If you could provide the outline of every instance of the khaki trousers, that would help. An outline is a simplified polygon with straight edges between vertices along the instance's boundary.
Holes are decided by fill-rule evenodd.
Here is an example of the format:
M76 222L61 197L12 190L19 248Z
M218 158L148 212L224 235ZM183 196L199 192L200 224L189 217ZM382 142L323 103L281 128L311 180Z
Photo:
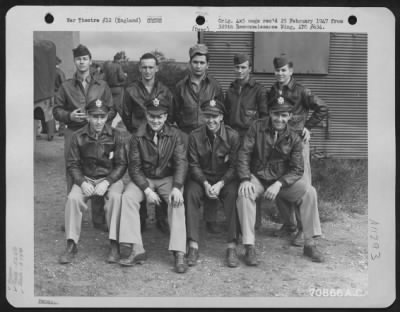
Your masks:
M321 230L317 202L317 194L315 188L308 183L303 177L299 181L288 187L282 187L277 197L284 204L288 206L293 205L299 212L303 228L305 240L312 240L313 236L321 236ZM255 187L255 194L254 198L248 198L239 195L237 201L238 214L242 232L242 238L243 244L254 245L255 241L255 229L254 231L256 212L256 199L265 192L265 188L259 180L253 174L250 181Z
M143 246L140 228L140 217L139 212L140 208L140 204L145 198L143 191L137 186L133 182L129 182L122 196L120 234L120 243L128 243ZM169 204L168 204L168 221L170 229L169 250L172 251L180 251L186 254L186 235L185 212L184 205L174 208ZM160 179L147 179L152 190L157 192L163 200L167 203L169 203L169 197L172 189L173 181L172 176Z
M83 194L82 190L78 185L74 184L68 196L65 211L65 228L66 238L74 240L75 243L78 243L81 231L82 216L82 212L88 210L88 207L86 203L90 198ZM121 197L123 189L123 183L121 179L111 185L105 194L104 197L105 204L104 205L106 220L109 230L109 239L118 241L118 237L121 207Z

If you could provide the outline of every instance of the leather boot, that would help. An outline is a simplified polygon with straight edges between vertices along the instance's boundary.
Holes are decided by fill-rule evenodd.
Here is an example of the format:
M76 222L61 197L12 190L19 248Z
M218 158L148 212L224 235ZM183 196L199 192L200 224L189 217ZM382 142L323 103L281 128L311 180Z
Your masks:
M145 252L144 253L136 254L133 247L133 243L131 249L129 256L127 258L121 259L120 258L119 264L123 266L133 266L136 264L143 264L147 258L147 256Z
M197 248L189 247L189 250L187 256L187 262L188 266L195 266L197 263L198 258L199 260L199 252Z
M119 250L119 246L118 242L114 240L110 240L110 252L108 256L107 261L109 263L114 263L118 262L120 257Z
M187 270L187 266L185 262L184 253L182 252L175 252L175 269L177 273L185 273Z
M248 266L257 266L258 264L258 262L256 254L255 246L253 245L246 245L245 262Z
M323 254L319 251L315 245L305 245L303 251L305 256L309 257L314 262L324 262L325 260Z
M71 263L74 257L78 250L77 251L77 247L74 241L70 239L68 239L67 242L67 246L65 250L61 255L59 259L59 263L62 264L66 264Z
M226 254L226 260L228 267L238 267L239 263L239 260L237 254L236 248L228 248Z

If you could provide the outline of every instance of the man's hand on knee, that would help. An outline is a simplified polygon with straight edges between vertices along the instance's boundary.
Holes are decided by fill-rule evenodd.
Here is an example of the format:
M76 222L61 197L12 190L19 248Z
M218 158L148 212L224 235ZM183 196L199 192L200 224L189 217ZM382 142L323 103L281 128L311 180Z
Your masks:
M176 208L182 205L184 201L182 193L178 188L174 187L171 192L170 196L169 197L169 201L173 208Z
M84 181L81 185L81 187L82 191L85 196L92 196L95 189L93 185L90 183L86 181Z
M277 181L276 182L272 184L272 185L268 187L264 193L263 197L270 200L274 200L278 194L281 188L282 184L281 182Z
M255 199L255 185L249 181L245 181L240 184L238 194L239 192L239 196L243 196L247 198Z
M93 195L97 195L102 196L106 193L110 184L107 180L103 180L103 181L96 185Z

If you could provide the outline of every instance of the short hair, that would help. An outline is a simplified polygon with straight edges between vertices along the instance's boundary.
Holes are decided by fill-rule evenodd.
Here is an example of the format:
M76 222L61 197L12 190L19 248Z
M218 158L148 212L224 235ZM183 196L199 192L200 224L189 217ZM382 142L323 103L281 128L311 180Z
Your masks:
M156 63L157 66L159 63L158 59L157 58L154 54L150 53L146 53L142 55L139 60L139 64L142 60L147 59L154 59Z
M192 61L192 59L196 56L204 56L206 57L206 61L209 62L210 57L208 53L206 54L198 53L196 53L190 57L190 61Z
M115 54L114 57L114 61L116 61L122 59L122 56L120 52L119 52Z

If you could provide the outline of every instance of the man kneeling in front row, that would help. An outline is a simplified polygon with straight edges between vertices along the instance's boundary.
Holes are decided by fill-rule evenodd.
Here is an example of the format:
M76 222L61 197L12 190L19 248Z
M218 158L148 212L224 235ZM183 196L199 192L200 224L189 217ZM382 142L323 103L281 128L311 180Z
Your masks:
M109 107L99 99L90 102L86 108L88 119L88 124L73 134L71 146L67 164L67 169L73 178L74 184L68 196L65 211L65 229L67 241L67 247L59 260L61 264L66 264L71 262L77 252L77 244L81 233L82 212L88 210L87 200L93 196L103 196L105 201L104 206L109 233L111 248L107 261L111 263L118 261L119 257L118 240L118 233L120 216L121 196L123 189L123 183L121 179L126 171L127 165L126 153L122 136L114 129L106 124L109 111Z
M255 236L254 232L256 209L256 199L260 196L270 200L277 198L288 205L295 204L295 209L299 210L305 238L304 255L311 258L315 262L324 262L323 254L317 249L313 237L321 236L321 230L317 204L317 194L315 188L303 177L304 167L302 138L290 129L287 124L292 115L291 110L293 106L292 101L281 96L272 100L270 104L270 117L258 120L252 124L245 136L238 157L238 174L241 181L237 202L238 214L241 225L243 243L246 249L245 261L247 265L253 266L258 264L255 247Z
M130 244L131 249L128 257L120 260L120 264L124 266L131 266L137 263L141 263L147 258L143 246L140 228L141 228L139 212L141 202L145 199L149 204L161 205L161 199L168 204L168 220L170 231L169 250L173 252L175 257L175 268L177 273L184 273L187 269L184 257L186 250L186 236L185 213L183 202L182 188L185 180L188 167L186 156L186 148L181 138L181 134L177 128L166 123L170 104L167 100L155 98L146 102L146 121L131 138L129 152L129 163L128 172L131 180L124 191L122 198L120 233L120 242Z

